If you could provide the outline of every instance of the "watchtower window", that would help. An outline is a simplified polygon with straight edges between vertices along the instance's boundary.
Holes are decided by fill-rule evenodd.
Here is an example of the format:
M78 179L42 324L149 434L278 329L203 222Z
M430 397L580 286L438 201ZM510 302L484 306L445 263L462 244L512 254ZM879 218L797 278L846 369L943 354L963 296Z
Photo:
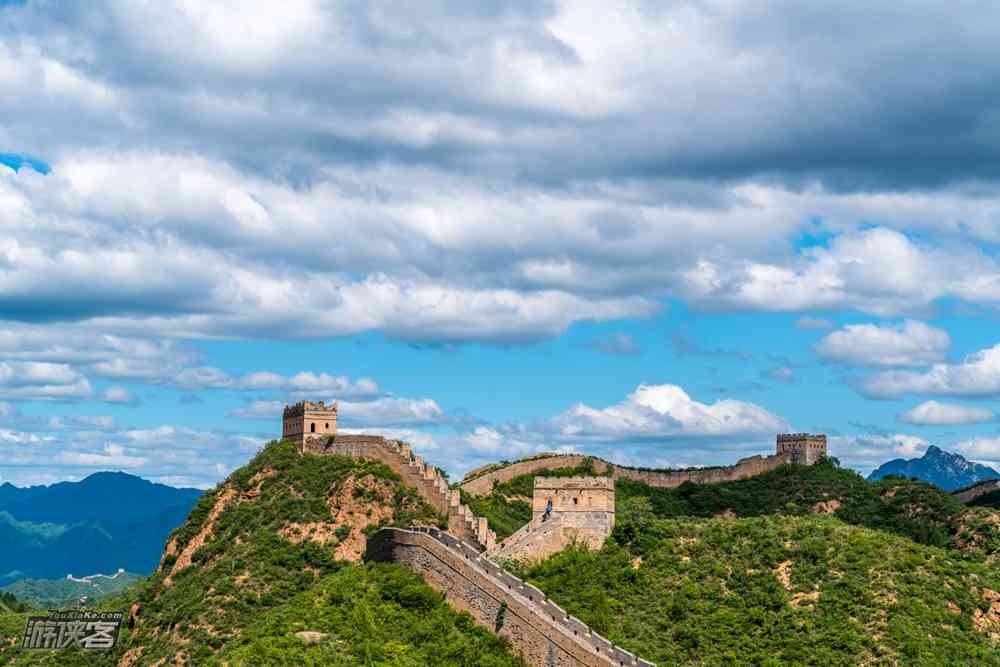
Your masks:
M329 430L329 423L325 423L325 429L328 430Z
M313 424L310 424L310 432L315 433L316 427L315 423L311 423Z
M578 498L574 497L573 499L573 503L574 505L578 504Z

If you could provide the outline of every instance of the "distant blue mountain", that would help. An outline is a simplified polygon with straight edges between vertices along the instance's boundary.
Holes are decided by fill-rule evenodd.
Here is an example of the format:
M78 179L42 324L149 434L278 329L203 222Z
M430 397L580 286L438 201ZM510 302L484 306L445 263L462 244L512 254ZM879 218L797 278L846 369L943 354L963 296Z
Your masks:
M1000 474L992 468L969 461L960 455L947 452L932 444L922 458L910 459L895 459L880 466L869 475L868 480L877 480L892 475L909 478L914 477L934 484L947 491L953 491L986 480L1000 478Z
M201 490L170 487L120 472L95 473L79 482L63 482L51 485L20 488L5 483L0 488L0 586L25 578L51 579L73 574L115 571L120 567L130 572L149 573L155 568L167 538L172 530L183 522L201 495Z

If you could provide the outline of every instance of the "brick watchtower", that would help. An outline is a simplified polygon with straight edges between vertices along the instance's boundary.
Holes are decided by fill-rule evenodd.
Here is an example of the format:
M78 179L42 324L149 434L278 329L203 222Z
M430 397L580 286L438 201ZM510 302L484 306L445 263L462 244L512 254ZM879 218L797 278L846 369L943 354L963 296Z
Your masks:
M335 436L337 428L337 405L334 401L327 405L321 401L317 403L305 401L300 402L284 408L282 438L295 441L304 450L322 441Z
M825 434L792 433L790 434L778 434L776 442L776 454L782 454L786 453L791 454L792 462L807 465L811 465L827 456L827 438Z

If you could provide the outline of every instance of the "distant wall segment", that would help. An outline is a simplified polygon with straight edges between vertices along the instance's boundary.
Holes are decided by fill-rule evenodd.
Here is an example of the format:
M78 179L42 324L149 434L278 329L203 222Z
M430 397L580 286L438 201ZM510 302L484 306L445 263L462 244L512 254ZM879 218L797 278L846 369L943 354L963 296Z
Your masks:
M451 605L472 615L476 622L510 641L514 652L534 667L656 667L593 632L583 623L547 599L543 592L508 573L476 550L447 533L434 529L406 529L386 528L369 538L366 559L378 562L395 562L416 573L434 588L444 593Z
M957 491L952 494L956 499L963 503L968 503L982 496L995 491L1000 491L1000 479L995 479L982 482L968 488Z
M645 470L620 466L598 459L581 455L559 455L519 462L481 475L461 484L460 488L471 495L488 495L496 483L503 483L520 476L544 470L552 470L578 467L588 460L592 460L596 472L606 475L611 468L610 478L615 479L631 479L656 487L670 488L679 486L687 481L704 484L738 480L758 475L794 462L794 456L789 451L769 456L756 455L739 460L735 465L670 471Z

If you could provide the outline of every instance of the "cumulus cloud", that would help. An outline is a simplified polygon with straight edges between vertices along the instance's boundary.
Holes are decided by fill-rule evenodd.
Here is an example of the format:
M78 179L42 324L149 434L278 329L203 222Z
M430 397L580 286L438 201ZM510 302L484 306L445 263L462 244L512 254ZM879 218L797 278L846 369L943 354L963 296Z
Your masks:
M954 449L966 457L977 462L993 467L1000 470L1000 437L992 436L981 436L964 440L955 444Z
M338 401L338 428L343 427L350 429L357 426L386 427L409 425L424 425L437 424L446 421L447 417L436 401L432 399L419 399L383 397L367 401ZM242 418L273 420L277 424L286 403L282 401L257 400L230 412L230 416Z
M843 464L859 469L865 474L889 460L897 458L911 459L922 456L931 443L922 437L906 434L886 433L884 434L849 435L832 436L828 438L828 450L831 455L838 458Z
M101 398L104 402L131 405L135 405L140 401L134 393L127 389L119 386L112 386L101 392Z
M918 321L907 320L895 326L883 326L872 324L846 325L841 329L827 335L816 347L817 353L826 360L856 366L925 366L941 360L951 345L950 337L947 332Z
M553 419L552 424L559 436L566 438L605 440L650 440L682 437L714 437L774 433L789 428L785 420L754 404L735 400L721 400L711 404L703 404L692 399L682 388L675 385L640 385L624 402L600 410L580 403Z
M0 361L0 397L23 399L69 400L85 398L93 395L93 390L87 379L67 365L42 362L12 362Z
M909 394L916 394L980 398L1000 396L1000 344L969 355L958 363L936 363L926 372L895 370L879 372L863 380L859 387L866 395L876 398L896 398Z
M919 425L950 425L973 424L994 421L997 417L991 410L938 402L930 399L897 416L901 422Z

